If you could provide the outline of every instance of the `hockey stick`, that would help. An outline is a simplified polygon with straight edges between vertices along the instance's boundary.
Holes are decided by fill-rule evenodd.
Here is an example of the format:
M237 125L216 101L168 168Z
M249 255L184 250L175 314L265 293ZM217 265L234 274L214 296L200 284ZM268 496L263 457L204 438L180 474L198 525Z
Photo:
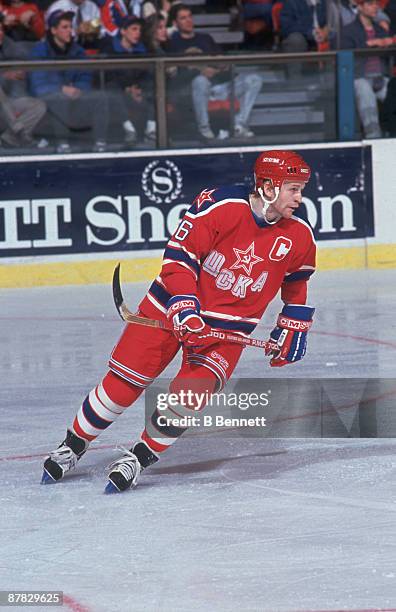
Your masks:
M148 318L133 314L125 304L121 288L120 279L120 262L114 270L112 283L114 303L120 316L125 322L173 331L173 326L169 323L164 321ZM212 330L208 336L221 340L234 343L261 348L267 350L280 351L277 344L269 341L253 338L249 338L226 332Z

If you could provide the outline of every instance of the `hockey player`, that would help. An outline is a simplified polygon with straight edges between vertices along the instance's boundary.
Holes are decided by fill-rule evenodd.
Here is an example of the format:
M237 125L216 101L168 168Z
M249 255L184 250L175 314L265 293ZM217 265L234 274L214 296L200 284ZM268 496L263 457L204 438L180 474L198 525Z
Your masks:
M252 194L242 185L204 189L196 198L166 246L160 275L155 279L139 306L139 315L171 321L174 331L148 328L132 324L127 325L109 360L109 371L84 400L62 444L46 457L42 483L56 482L75 466L91 442L131 405L165 368L181 348L183 352L181 369L171 384L171 391L178 392L192 387L209 394L221 390L231 375L243 350L242 346L206 336L211 329L231 331L235 334L248 335L254 330L269 303L280 290L284 306L270 337L280 348L271 353L270 366L279 367L299 361L306 352L307 333L311 325L314 309L306 305L307 282L315 267L315 243L310 225L293 215L302 201L302 191L310 177L310 168L299 155L291 151L274 150L261 153L255 163L255 188ZM161 454L169 448L186 429L164 423L156 409L146 424L139 440L123 455L109 466L107 492L123 491L135 485L142 470L157 462ZM168 411L168 416L181 417L191 414L194 405L181 405Z

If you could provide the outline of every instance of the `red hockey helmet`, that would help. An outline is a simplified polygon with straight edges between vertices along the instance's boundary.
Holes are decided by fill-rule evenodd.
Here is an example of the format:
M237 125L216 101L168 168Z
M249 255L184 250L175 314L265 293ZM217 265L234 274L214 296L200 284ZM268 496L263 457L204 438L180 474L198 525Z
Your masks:
M261 187L263 180L270 179L274 187L280 188L285 180L294 181L292 180L308 182L310 178L311 172L310 168L301 156L292 151L282 150L270 150L260 154L255 163L254 170L256 188Z

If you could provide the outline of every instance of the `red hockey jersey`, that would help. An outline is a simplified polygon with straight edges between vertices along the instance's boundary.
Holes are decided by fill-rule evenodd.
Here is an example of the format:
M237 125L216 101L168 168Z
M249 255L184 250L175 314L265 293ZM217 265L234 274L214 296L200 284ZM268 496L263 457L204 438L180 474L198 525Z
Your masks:
M161 272L152 285L138 308L145 316L157 318L164 316L167 302L171 296L179 294L195 294L201 302L201 317L213 328L249 334L253 331L269 303L281 288L281 297L285 303L306 304L307 280L314 271L316 248L312 230L306 222L294 216L290 219L282 219L274 224L269 224L254 214L249 203L249 190L244 184L203 190L197 197L169 241L165 250Z

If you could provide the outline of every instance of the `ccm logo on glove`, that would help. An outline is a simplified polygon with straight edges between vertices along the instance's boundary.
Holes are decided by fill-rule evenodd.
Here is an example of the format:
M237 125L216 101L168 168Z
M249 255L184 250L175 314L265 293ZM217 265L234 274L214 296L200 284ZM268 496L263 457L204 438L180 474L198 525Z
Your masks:
M204 346L206 337L210 334L211 329L200 316L200 304L198 298L193 295L178 295L171 297L167 304L167 311L166 315L173 325L173 332L177 339L189 348Z
M302 359L306 353L307 339L307 334L312 324L312 319L315 309L311 307L303 305L288 304L284 306L277 320L277 325L272 331L270 335L270 340L276 342L279 347L278 351L269 350L265 353L272 356L270 363L270 367L281 367Z
M286 329L297 331L309 331L312 324L312 321L307 322L298 320L291 319L283 316L280 314L277 321L277 325Z
M190 300L182 299L177 301L176 301L168 307L167 312L167 316L168 318L181 311L185 309L190 309L195 310L197 305L196 306L196 301L192 299ZM169 302L171 301L170 299Z

